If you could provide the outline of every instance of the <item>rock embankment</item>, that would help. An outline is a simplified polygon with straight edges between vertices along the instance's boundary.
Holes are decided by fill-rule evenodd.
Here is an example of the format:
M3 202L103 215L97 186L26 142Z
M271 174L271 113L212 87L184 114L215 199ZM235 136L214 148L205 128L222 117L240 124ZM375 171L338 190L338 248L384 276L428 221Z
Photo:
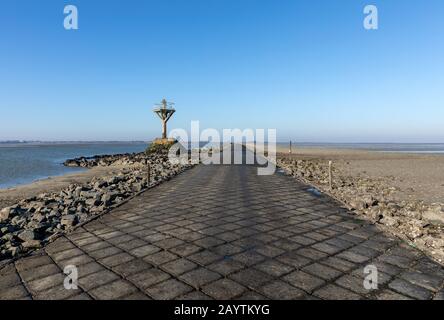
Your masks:
M299 160L284 157L277 160L277 165L287 173L317 187L321 190L328 193L345 204L357 214L363 215L376 224L383 225L394 234L402 237L429 254L440 262L444 262L444 203L427 204L420 200L397 200L394 195L397 190L385 178L373 179L367 177L351 176L333 167L332 190L329 186L329 180L328 163L324 160Z
M130 165L139 163L145 159L146 155L143 153L125 153L127 154L104 155L98 155L91 157L82 157L71 159L66 160L63 164L69 167L78 167L91 168L97 166L123 165Z
M148 155L142 153L138 154L132 154L105 156L94 158L84 158L66 161L72 166L76 163L82 167L105 166L120 164L130 164L115 175L108 177L93 178L88 184L73 184L57 193L45 193L29 199L25 199L14 205L0 210L0 260L17 256L30 250L41 247L57 234L69 231L77 225L90 219L106 211L139 192L147 188L169 179L192 166L190 165L171 164L165 154L152 154ZM150 168L150 177L148 182L148 163Z

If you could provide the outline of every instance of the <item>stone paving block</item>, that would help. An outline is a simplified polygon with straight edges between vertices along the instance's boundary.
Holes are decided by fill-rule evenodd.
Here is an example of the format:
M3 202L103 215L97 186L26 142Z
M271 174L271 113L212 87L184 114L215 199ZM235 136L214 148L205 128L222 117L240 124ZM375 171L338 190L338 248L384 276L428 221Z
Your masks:
M411 265L412 261L410 258L389 254L384 254L378 258L378 260L398 267L404 269L408 268Z
M354 263L358 263L360 264L366 262L370 260L370 258L358 253L347 250L348 251L344 251L336 255L335 257L349 261Z
M128 252L134 249L147 245L147 242L140 239L134 239L129 241L121 243L117 243L116 246L123 250Z
M41 255L35 255L28 257L23 258L16 261L15 264L18 272L31 269L41 266L54 263L53 262L53 261L48 255L44 254L45 255L39 254Z
M231 232L225 232L217 234L216 237L221 240L227 242L229 242L237 240L243 237L242 235L236 233L229 231Z
M363 296L371 294L374 291L370 289L369 290L364 287L364 282L362 278L358 278L351 275L344 275L336 280L335 283L340 286Z
M439 292L437 293L436 294L433 299L434 300L444 300L444 289Z
M168 300L176 298L185 294L193 290L192 288L184 283L179 281L175 279L169 279L145 290L148 295L154 299L161 300Z
M137 291L127 296L119 298L121 300L134 300L138 301L145 300L152 300L146 294L139 291Z
M317 243L311 246L313 248L319 251L326 253L330 255L333 255L342 251L342 249L329 244L324 242L320 242L322 243Z
M316 289L324 285L325 281L318 277L314 276L302 271L295 271L283 277L283 279L292 285L301 289L309 293L313 292Z
M158 266L171 261L175 260L179 258L180 257L167 251L161 251L147 256L143 258L145 261L156 266Z
M68 298L67 300L92 300L92 298L86 293L81 293L76 295L75 295Z
M294 270L294 267L278 262L280 261L270 259L260 263L254 266L254 268L266 273L274 277L280 277L284 275L289 273Z
M406 271L401 274L400 277L401 278L415 285L417 285L431 291L436 291L442 287L444 279L436 276L420 273L421 272Z
M202 290L204 293L215 299L220 300L227 300L232 299L240 295L247 290L247 289L238 283L233 281L229 279L223 278L225 279L220 279L205 286Z
M24 281L28 282L37 279L44 278L44 277L59 273L61 272L60 268L56 266L58 265L52 264L49 264L37 267L30 269L24 270L20 272L20 275Z
M79 277L78 282L80 287L86 291L88 291L92 289L103 285L118 279L119 277L114 273L110 271L106 270L102 270L97 272L84 276L79 275Z
M413 267L412 266L412 270L420 272L427 274L431 274L439 277L444 279L444 267L440 265L439 265L428 258L422 258L418 260L417 260Z
M216 247L212 247L210 250L217 254L224 256L234 255L244 250L240 247L227 243L229 244L224 244Z
M219 274L208 269L203 267L191 271L181 275L179 278L182 281L198 289L205 285L218 279L221 277Z
M83 277L93 273L103 270L105 270L105 268L99 264L95 262L91 262L86 264L78 266L77 265L79 279L81 277Z
M178 238L184 241L190 241L190 242L198 240L203 238L206 237L206 236L197 232L195 232L191 231L193 232L188 232L183 234L177 235L175 236Z
M281 239L279 240L271 243L271 244L276 247L284 250L287 251L295 250L301 247L301 245L296 242L286 239Z
M401 279L395 279L394 281L390 282L388 286L389 288L402 294L416 299L425 300L430 299L432 295L430 291L406 281Z
M297 254L293 252L290 252L277 257L277 260L285 264L292 266L296 268L301 268L311 263L311 260L308 259Z
M147 288L153 285L166 280L170 278L170 275L167 273L158 269L153 268L146 270L145 270L139 273L132 275L126 278L134 284L143 289Z
M85 253L83 251L77 248L72 248L74 249L71 249L55 253L50 254L51 258L52 258L56 261L61 261L66 259L71 258L82 255Z
M348 234L344 234L337 237L338 240L343 240L349 243L352 243L356 245L361 243L367 240L365 239Z
M125 263L134 259L136 259L135 258L127 253L123 252L115 255L111 256L98 260L98 262L110 268L114 267L120 264Z
M145 240L149 242L155 242L163 240L170 238L171 238L171 236L163 234L159 232L156 233L152 234L151 234L144 237L144 241Z
M384 273L384 272L378 270L377 277L378 283L381 287L382 286L386 284L392 280L392 276L389 275ZM358 278L363 279L369 274L364 272L365 270L363 266L352 271L351 275Z
M18 274L15 270L15 268L11 268L7 273L5 272L1 274L0 275L0 290L7 289L7 288L19 285L21 282L20 276Z
M89 255L95 259L101 259L118 254L123 252L122 250L116 247L105 247L107 248L100 249L95 251L89 252Z
M241 251L255 249L263 245L264 243L254 237L245 237L231 242L231 244L238 247L242 249Z
M178 259L162 265L162 269L171 274L178 276L184 273L192 270L198 267L198 265L184 258L179 258L181 259Z
M256 264L265 260L265 257L254 251L249 250L238 254L236 254L231 257L232 259L241 263L247 266L251 266Z
M377 269L377 270L385 273L389 275L394 276L399 274L404 270L400 268L390 264L379 261L372 261L371 264L375 266Z
M328 256L328 254L319 251L311 248L306 247L306 248L301 249L296 251L295 252L299 255L314 261L319 260Z
M59 261L58 262L62 269L66 266L71 265L79 266L85 264L89 263L94 261L94 259L90 257L90 256L86 254L83 254L81 255Z
M332 284L323 287L319 289L314 292L314 295L317 296L322 299L329 300L358 300L362 299L362 297L355 293Z
M381 254L379 251L366 247L362 245L358 245L349 249L349 253L350 252L370 258L374 258L380 255Z
M311 238L301 235L296 235L296 236L289 238L293 241L300 244L300 245L305 246L307 246L316 243L317 240L315 240Z
M261 287L265 283L272 280L274 278L267 274L252 268L248 268L250 269L245 269L238 272L229 276L229 278L251 289L255 290Z
M140 258L157 252L161 250L159 247L152 245L145 245L133 249L129 251L129 253L135 256Z
M183 243L185 244L182 244L173 248L170 248L169 251L177 255L184 257L186 257L194 253L198 252L202 250L202 248L193 244L187 243Z
M357 267L357 264L356 264L352 262L335 257L330 257L326 259L318 262L322 264L338 270L343 272L347 272Z
M199 291L193 291L177 298L175 299L182 300L212 300L212 298Z
M19 285L15 286L10 286L2 288L1 289L0 300L15 300L25 298L29 295L27 291L23 285Z
M184 243L182 240L174 238L169 238L156 242L154 242L153 245L165 249L167 249L175 247Z
M223 259L225 260L218 261L208 266L208 270L209 269L218 273L224 276L226 276L230 274L245 268L245 265L232 259Z
M101 240L98 237L94 236L89 236L89 237L81 239L76 240L72 240L76 245L81 247L82 246L94 243Z
M136 287L130 283L124 280L118 280L113 282L112 282L96 288L90 291L89 293L93 298L103 300L107 300L118 299L122 297L126 296L138 291Z
M114 272L115 272L124 277L127 277L145 270L152 268L152 265L151 265L140 259L134 259L124 263L120 264L112 268Z
M388 289L384 289L386 290L383 290L376 295L376 299L381 300L411 300L413 299Z
M57 273L57 274L52 275L41 278L27 282L27 285L30 290L34 293L40 292L51 288L57 286L63 286L63 282L64 278L61 273Z
M52 243L48 244L45 248L45 251L50 254L54 254L60 252L72 249L76 248L75 247L75 245L70 242L70 241L63 237L61 238L59 238Z
M285 250L278 248L275 247L271 245L263 245L256 248L254 250L265 257L274 258L286 252Z
M195 246L196 245L207 249L212 248L221 245L224 243L224 240L218 239L214 237L205 237L194 241Z
M134 240L137 239L133 236L131 236L126 234L121 236L120 236L107 240L107 241L113 245L116 245Z
M264 296L260 294L253 291L247 291L242 294L242 295L235 299L240 300L265 300L268 299Z
M67 290L64 286L63 284L59 284L59 285L35 294L33 295L33 299L38 300L60 300L67 299L73 296L79 295L82 291L79 289L73 289Z
M81 247L84 252L89 253L97 250L111 247L111 244L110 244L105 241L99 240L101 241L96 242L91 244L85 245Z
M223 258L223 256L214 253L208 250L204 250L197 253L191 255L187 257L190 260L204 266L212 263Z
M277 300L293 300L302 299L306 294L305 292L279 280L276 280L267 284L260 288L260 292L270 299Z
M344 274L342 272L324 265L317 263L313 263L301 269L306 272L319 277L327 281L330 281Z
M99 234L100 239L101 238L107 240L120 236L124 235L124 233L120 231L116 230L106 233L102 234Z

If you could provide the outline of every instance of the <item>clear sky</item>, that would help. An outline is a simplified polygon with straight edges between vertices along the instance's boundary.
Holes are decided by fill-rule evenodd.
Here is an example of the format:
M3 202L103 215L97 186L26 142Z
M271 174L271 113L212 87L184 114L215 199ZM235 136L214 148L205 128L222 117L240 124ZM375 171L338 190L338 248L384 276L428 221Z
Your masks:
M444 142L444 0L304 0L143 0L97 0L45 1L2 0L0 4L0 139L71 140L148 140L160 135L160 122L152 112L152 105L165 97L175 102L177 111L170 123L170 128L189 128L191 120L200 120L201 128L277 128L280 141L292 140L315 142ZM63 28L63 7L68 4L77 5L79 12L79 30L68 31ZM363 7L368 4L378 5L379 13L379 29L370 31L363 28Z

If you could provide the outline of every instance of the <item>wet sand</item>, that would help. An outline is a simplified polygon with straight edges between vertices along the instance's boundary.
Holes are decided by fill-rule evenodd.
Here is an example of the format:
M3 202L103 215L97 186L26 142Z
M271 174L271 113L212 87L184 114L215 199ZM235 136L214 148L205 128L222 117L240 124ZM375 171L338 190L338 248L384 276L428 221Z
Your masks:
M399 200L422 200L426 203L444 203L444 155L422 154L395 153L360 150L342 149L314 148L306 147L300 148L294 145L290 156L287 147L278 147L278 157L291 157L308 160L313 159L329 161L332 160L334 165L345 175L382 179L389 185L399 189L395 194Z
M0 208L6 207L14 204L23 199L30 198L39 194L49 192L58 192L74 183L87 183L95 177L103 177L112 176L124 167L121 165L113 165L108 167L95 167L86 171L78 173L74 173L45 179L28 184L6 189L0 189Z

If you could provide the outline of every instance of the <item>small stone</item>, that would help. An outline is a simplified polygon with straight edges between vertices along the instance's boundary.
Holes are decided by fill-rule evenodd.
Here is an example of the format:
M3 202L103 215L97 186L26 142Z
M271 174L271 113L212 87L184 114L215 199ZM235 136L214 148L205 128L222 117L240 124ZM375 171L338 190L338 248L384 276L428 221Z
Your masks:
M26 241L21 244L24 248L29 249L36 248L40 248L41 246L41 242L38 240L30 240Z
M0 222L1 222L5 221L9 219L13 210L13 209L9 208L11 207L5 207L7 208L3 208L0 212Z
M61 223L62 226L66 226L70 227L75 225L77 219L75 215L67 215L62 218L60 223Z

